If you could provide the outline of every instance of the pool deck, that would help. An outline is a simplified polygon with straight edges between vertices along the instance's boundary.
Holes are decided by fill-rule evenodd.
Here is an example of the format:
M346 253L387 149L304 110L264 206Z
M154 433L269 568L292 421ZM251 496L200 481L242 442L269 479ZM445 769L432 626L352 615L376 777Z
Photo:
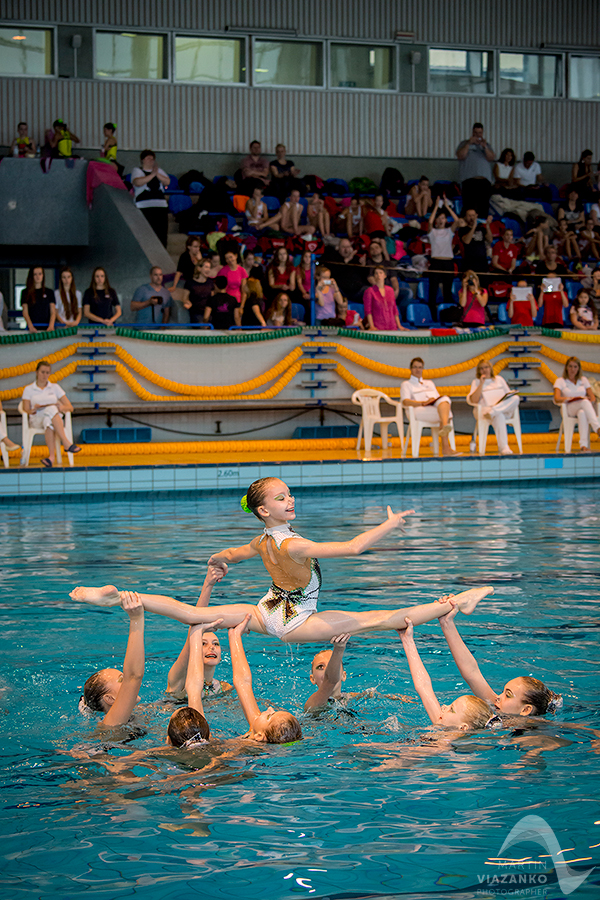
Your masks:
M259 450L230 447L216 452L181 452L181 446L162 445L153 453L147 447L134 454L123 448L122 454L104 455L89 444L76 458L74 467L43 469L40 464L42 447L35 447L29 467L17 469L18 455L11 455L11 469L0 468L0 502L48 499L72 500L138 493L244 491L253 480L267 476L280 476L295 488L344 487L350 488L371 485L407 486L433 489L451 484L464 486L501 481L519 482L600 479L600 441L592 442L592 453L555 453L556 435L524 435L524 453L501 457L496 454L494 440L485 457L469 454L469 436L457 435L457 449L465 455L442 459L432 457L428 439L422 443L420 459L402 458L397 440L385 451L376 443L369 458L352 447L324 449L269 447L279 442L264 442Z

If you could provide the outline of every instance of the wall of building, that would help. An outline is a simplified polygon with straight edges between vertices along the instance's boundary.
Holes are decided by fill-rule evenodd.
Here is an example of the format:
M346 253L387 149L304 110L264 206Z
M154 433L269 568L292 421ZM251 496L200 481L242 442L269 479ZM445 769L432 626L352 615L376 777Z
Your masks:
M32 0L26 6L16 0L0 2L1 17L16 22L57 24L60 78L0 78L0 104L3 110L3 143L12 138L13 123L26 116L37 136L59 115L67 120L89 148L101 142L101 126L105 120L117 121L121 147L237 154L245 152L249 140L258 135L269 150L283 138L293 154L332 157L351 155L362 158L452 158L457 143L469 134L472 121L483 120L495 149L513 145L518 152L531 148L543 161L567 163L577 158L585 145L595 148L600 126L600 103L565 100L436 95L417 93L374 93L342 90L223 87L161 83L99 81L91 78L92 25L155 29L168 28L224 32L227 27L292 29L300 36L392 40L398 30L415 34L410 43L401 45L403 56L427 43L528 48L586 49L595 52L600 42L600 4L591 0L540 0L482 3L478 0L381 0L375 4L366 0L293 0L231 0L188 3L135 0L117 4L104 0ZM74 79L70 36L75 30L82 35L78 79Z

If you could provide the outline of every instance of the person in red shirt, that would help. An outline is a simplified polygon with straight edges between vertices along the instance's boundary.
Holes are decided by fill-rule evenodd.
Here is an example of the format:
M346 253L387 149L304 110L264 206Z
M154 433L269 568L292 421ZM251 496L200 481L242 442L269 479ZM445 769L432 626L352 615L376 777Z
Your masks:
M512 325L532 326L538 310L534 295L530 290L526 299L517 299L514 289L511 293L507 311ZM526 280L520 280L517 284L517 288L528 288Z
M514 243L514 234L512 229L506 228L501 240L494 245L492 252L492 263L491 272L497 274L505 276L511 276L516 266L520 251L519 246Z
M544 278L542 284L538 300L539 308L543 307L544 311L542 325L547 328L554 328L560 330L564 329L563 315L562 308L568 308L569 302L562 282L559 278L558 283L555 289L549 281L557 279L548 279Z

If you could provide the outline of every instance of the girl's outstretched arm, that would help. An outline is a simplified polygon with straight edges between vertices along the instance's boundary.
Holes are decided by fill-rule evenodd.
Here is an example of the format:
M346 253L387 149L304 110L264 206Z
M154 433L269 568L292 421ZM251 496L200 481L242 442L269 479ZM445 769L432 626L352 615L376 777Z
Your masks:
M490 686L482 675L478 664L473 655L464 642L458 631L454 621L458 610L456 607L439 619L444 636L461 675L475 695L488 702L496 702L497 695ZM452 599L452 595L445 595L441 600Z
M253 692L251 671L248 664L242 641L242 635L248 630L249 620L249 615L238 625L228 629L234 688L235 686L242 709L250 728L260 712Z
M223 621L219 619L212 623L195 625L190 628L189 639L189 660L185 682L185 686L188 698L188 706L203 714L202 695L204 684L203 637L204 631L212 631Z
M441 706L433 690L430 677L421 660L414 641L412 621L406 616L406 628L398 632L406 655L415 688L432 723L439 724L442 711Z
M172 666L168 675L167 692L176 693L180 693L184 688L189 658L190 650L189 643L190 631L188 630L187 638L177 659ZM209 605L212 589L215 584L222 580L225 574L225 569L215 566L209 566L201 592L196 605L197 608L203 608Z
M136 704L144 673L145 658L144 641L144 609L141 599L137 593L126 591L121 594L121 605L130 617L129 635L123 667L122 682L114 703L104 717L103 724L107 726L112 726L124 724L128 721Z
M324 674L324 679L318 690L311 695L305 703L304 710L307 710L324 706L336 687L342 676L342 662L346 646L351 634L345 633L332 638L333 648L332 654L327 664Z
M358 555L362 553L395 529L401 527L404 523L404 516L413 514L414 510L408 510L398 513L393 513L391 507L387 506L387 513L388 517L386 521L375 527L358 535L349 541L341 542L329 542L321 543L302 538L295 538L289 543L288 548L289 555L298 562L302 562L306 559L311 557L332 558Z
M226 573L228 564L235 564L246 560L258 555L258 537L247 544L242 546L229 548L218 552L212 555L208 561L208 566L219 566L224 568Z

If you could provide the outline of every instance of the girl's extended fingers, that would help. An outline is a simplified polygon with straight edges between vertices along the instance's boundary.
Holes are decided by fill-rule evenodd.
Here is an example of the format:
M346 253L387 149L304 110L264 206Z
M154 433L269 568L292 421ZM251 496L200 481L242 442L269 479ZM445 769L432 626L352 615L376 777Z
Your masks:
M220 618L204 626L204 630L216 630L222 623L224 618Z

